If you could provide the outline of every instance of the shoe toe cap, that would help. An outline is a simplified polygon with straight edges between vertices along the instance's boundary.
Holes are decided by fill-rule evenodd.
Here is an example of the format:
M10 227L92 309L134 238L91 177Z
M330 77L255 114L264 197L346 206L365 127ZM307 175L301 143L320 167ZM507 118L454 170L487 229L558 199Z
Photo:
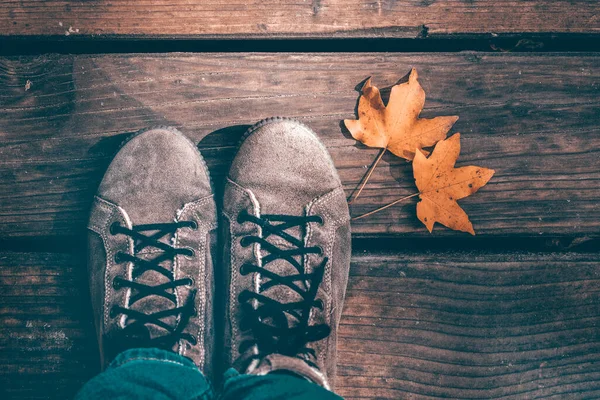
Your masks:
M145 131L136 135L124 144L112 161L98 189L99 196L120 206L127 212L134 224L165 222L172 222L178 210L188 203L211 194L209 175L203 160L194 144L176 129L161 127Z
M236 183L252 191L258 199L266 213L297 213L302 211L303 207L315 198L333 190L341 185L337 172L329 154L314 132L304 125L294 120L275 118L261 123L244 139L232 164L229 176Z

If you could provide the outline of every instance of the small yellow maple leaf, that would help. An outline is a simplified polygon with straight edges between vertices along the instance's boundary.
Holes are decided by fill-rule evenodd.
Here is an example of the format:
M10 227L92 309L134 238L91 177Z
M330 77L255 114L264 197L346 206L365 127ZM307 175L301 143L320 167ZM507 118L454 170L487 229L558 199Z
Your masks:
M387 149L394 154L411 161L415 154L415 149L432 146L440 140L444 139L452 126L458 120L458 116L442 116L431 119L418 118L425 102L425 93L418 81L418 75L416 69L412 69L407 82L393 86L391 92L387 107L383 103L379 89L371 84L370 78L364 83L358 107L358 120L344 120L345 125L355 139L370 147Z
M488 182L495 172L494 170L475 166L453 168L460 153L460 134L458 133L445 140L438 142L428 159L422 152L417 150L413 163L413 173L421 201L417 205L417 216L426 226L430 233L436 221L449 228L474 234L473 226L464 210L458 205L456 201L474 193Z

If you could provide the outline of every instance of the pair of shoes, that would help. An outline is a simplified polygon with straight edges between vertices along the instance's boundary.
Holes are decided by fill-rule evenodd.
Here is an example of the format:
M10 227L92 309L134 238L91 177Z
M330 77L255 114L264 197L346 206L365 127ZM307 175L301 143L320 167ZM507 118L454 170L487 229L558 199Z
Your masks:
M149 347L165 349L190 358L210 378L213 374L213 361L217 359L240 372L260 375L281 370L303 377L326 388L333 388L336 363L336 334L346 290L350 259L350 231L348 207L341 183L327 150L309 128L290 119L270 118L250 128L243 138L225 184L221 214L219 219L207 168L196 146L174 128L157 128L138 133L124 144L108 168L93 202L89 224L88 264L91 296L103 368L120 352L130 348ZM215 313L215 299L223 299L224 306ZM215 324L221 333L215 338ZM215 284L215 275L224 277Z

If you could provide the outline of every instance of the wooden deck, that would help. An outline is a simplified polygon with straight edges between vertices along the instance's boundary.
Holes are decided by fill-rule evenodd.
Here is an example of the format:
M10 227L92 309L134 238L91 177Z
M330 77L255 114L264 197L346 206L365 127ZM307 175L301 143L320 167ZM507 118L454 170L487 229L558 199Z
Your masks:
M3 2L0 8L0 18L3 22L5 34L19 36L76 36L97 35L101 36L193 38L308 37L312 38L333 37L394 37L421 38L429 36L462 35L486 35L533 33L600 33L600 21L595 0L470 0L466 1L448 0L250 0L232 3L225 0L196 2L184 0L128 0L110 1L106 0L84 1L47 0L43 2L35 0L11 1Z
M241 133L252 123L274 114L295 117L312 127L328 147L348 194L354 190L378 151L356 144L340 122L354 116L360 82L371 75L375 85L389 88L416 66L428 97L423 115L460 115L453 131L463 133L460 165L477 164L497 170L489 185L460 203L470 216L478 236L472 237L437 226L430 235L416 218L413 200L352 224L354 248L348 297L340 331L339 393L349 399L503 398L514 399L553 398L583 399L600 398L600 52L600 6L594 1L573 0L381 1L354 0L213 2L164 1L26 1L0 2L0 399L69 399L97 370L98 360L86 283L85 225L92 196L113 154L126 135L152 125L175 125L199 145L219 191ZM351 212L355 216L415 191L408 163L386 155ZM165 51L186 39L193 46L196 39L227 47L227 40L244 40L245 53L118 53L120 49L156 43ZM333 44L323 52L297 52L291 39L303 39L302 48L333 38L366 51L369 43L401 38L396 52L338 52ZM577 41L580 52L545 52L544 44L556 39ZM290 45L285 53L255 53L253 39ZM85 45L87 55L47 54L43 44L50 41L62 54ZM498 48L492 41L499 37L521 43L514 52ZM116 46L113 54L97 53L95 44L111 42ZM19 42L28 51L18 56ZM477 51L489 39L487 51Z

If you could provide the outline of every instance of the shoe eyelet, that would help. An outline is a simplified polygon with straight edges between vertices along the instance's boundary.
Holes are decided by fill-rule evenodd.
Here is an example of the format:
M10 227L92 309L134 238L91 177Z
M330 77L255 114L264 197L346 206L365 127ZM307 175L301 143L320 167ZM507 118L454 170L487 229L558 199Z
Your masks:
M190 341L192 345L193 346L197 345L198 341L196 336L194 335L190 335Z
M117 229L118 228L122 227L121 226L119 222L115 221L110 226L109 231L112 236L113 234L113 236L118 234Z
M118 277L115 277L112 282L112 285L115 290L118 290L122 288L121 281L122 280Z
M320 309L323 310L324 306L324 303L322 299L319 299L315 300L315 306Z
M189 220L190 224L189 228L193 230L197 230L198 229L198 225L196 221L195 220L191 220L190 222Z
M119 314L117 310L116 311L116 307L113 306L110 310L109 316L111 317L109 318L116 318Z
M249 274L250 272L248 270L248 264L242 264L239 269L240 274L244 276Z
M320 219L319 220L315 222L322 226L323 225L325 224L324 219L324 218L320 216L316 216Z
M249 329L247 319L241 319L239 323L239 327L240 331L244 332L248 330Z
M236 218L237 223L242 224L249 221L246 220L247 215L248 215L247 211L244 210L238 214L237 219Z
M116 264L119 264L123 262L121 255L121 253L116 253L113 259Z
M189 257L195 257L196 253L194 249L190 247L187 247L183 249L187 252L182 254L186 256Z
M240 241L240 245L243 247L247 247L251 245L252 243L252 242L249 236L244 236Z
M247 290L243 290L238 296L238 301L241 303L245 303L249 300L251 296L251 292Z
M323 255L324 253L324 251L322 247L320 246L317 247L319 252L318 255Z
M184 285L187 287L191 287L195 285L195 280L192 278L185 278L187 279L187 283Z

